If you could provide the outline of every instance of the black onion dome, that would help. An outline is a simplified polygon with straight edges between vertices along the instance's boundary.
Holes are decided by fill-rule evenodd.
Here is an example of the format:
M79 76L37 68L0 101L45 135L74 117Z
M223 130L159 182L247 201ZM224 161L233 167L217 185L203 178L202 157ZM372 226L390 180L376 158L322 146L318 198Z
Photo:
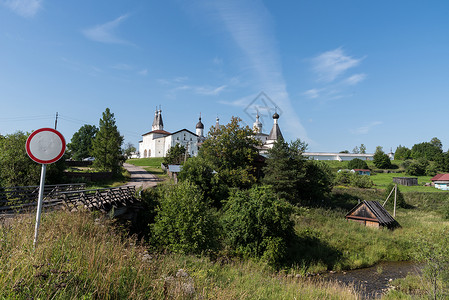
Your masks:
M279 119L279 114L276 112L274 113L272 118L275 119Z
M196 124L196 128L199 129L204 129L204 126L202 122L201 123L201 118L199 118L199 122Z

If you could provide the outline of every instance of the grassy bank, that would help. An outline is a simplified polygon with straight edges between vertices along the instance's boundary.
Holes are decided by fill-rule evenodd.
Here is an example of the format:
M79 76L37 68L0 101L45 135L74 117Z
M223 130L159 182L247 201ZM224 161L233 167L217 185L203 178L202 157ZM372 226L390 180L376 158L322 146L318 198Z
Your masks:
M49 298L56 299L163 299L167 298L180 299L190 298L195 299L295 299L357 299L356 294L351 290L332 283L315 283L306 279L272 272L264 266L250 261L242 262L221 258L214 261L204 257L153 254L146 252L144 245L140 245L132 238L128 237L114 226L111 220L85 212L77 213L56 212L43 215L38 248L34 251L32 245L35 219L31 216L16 218L0 225L0 287L0 298L11 299Z
M444 208L449 204L449 194L443 193L405 193L404 197L410 208L397 208L396 219L402 227L393 231L385 229L376 229L365 227L359 224L345 221L345 216L348 211L357 204L358 199L365 200L373 200L383 202L383 191L374 189L338 188L333 191L332 203L328 203L328 208L298 208L294 217L296 231L300 239L296 254L301 272L321 272L327 270L336 270L353 269L370 266L382 261L395 261L412 260L415 249L415 242L424 234L429 235L445 227L449 227L449 221L444 218ZM392 215L392 209L388 209Z

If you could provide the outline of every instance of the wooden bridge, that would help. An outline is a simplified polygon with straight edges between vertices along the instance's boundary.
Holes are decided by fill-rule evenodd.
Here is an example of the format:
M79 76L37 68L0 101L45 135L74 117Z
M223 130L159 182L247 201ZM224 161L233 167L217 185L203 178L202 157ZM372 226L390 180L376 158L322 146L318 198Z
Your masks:
M113 208L122 207L137 202L136 191L134 186L89 190L85 189L86 185L83 183L78 184L72 184L50 185L45 186L44 191L43 208L51 208L55 207L67 209L71 211L82 208L92 210L108 211ZM14 187L0 188L0 215L17 213L29 211L37 206L39 186L24 186L20 187Z

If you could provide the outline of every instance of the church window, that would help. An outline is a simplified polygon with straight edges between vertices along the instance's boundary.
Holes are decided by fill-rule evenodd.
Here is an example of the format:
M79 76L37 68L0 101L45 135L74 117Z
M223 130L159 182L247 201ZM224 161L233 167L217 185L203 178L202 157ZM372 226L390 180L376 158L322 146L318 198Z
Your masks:
M146 159L147 155L147 150L144 150L144 156Z

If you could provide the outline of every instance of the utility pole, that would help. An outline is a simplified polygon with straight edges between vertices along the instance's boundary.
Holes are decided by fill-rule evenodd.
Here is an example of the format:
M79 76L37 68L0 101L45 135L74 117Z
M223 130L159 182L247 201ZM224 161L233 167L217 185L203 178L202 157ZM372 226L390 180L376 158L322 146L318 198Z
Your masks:
M55 128L54 128L56 131L57 127L58 113L59 112L56 112L55 124Z

